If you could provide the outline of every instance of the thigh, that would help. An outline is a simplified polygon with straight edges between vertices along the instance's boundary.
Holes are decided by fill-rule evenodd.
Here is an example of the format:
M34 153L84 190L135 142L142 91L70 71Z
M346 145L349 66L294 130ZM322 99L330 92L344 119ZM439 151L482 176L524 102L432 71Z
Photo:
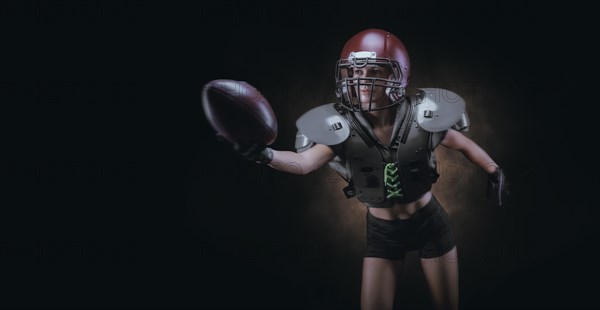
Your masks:
M441 256L433 258L421 258L420 262L426 279L430 289L436 308L441 309L458 309L458 260L456 246L453 249Z
M433 196L430 202L432 209L432 211L428 218L422 222L417 232L420 245L420 257L425 259L430 258L435 258L440 257L448 252L456 246L455 239L449 217L443 208Z
M401 220L386 220L374 217L367 211L366 223L367 221L367 245L365 257L373 257L391 260L403 260L405 253L418 248L418 244L415 239L416 233L415 225L411 225L411 221Z
M394 260L372 257L365 257L363 261L362 283L361 292L361 310L376 309L392 309L394 303L394 299L396 288L397 277L403 266L404 260Z

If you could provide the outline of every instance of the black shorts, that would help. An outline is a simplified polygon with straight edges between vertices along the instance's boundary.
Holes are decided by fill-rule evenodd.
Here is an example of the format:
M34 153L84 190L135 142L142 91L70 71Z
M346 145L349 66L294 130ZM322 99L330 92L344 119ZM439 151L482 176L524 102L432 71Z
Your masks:
M448 215L433 195L431 200L408 219L403 219L387 220L375 217L369 212L367 212L367 247L365 257L375 257L396 260L403 260L406 253L418 249L420 258L432 258L442 256L451 250L455 245L455 241Z

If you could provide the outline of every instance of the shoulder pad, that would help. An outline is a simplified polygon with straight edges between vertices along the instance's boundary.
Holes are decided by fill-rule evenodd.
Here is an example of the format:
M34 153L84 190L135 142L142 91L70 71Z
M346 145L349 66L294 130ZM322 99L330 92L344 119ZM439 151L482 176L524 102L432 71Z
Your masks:
M296 121L296 125L300 132L313 142L328 145L336 145L346 140L350 133L350 128L347 121L335 108L333 103L316 107L306 112Z
M465 102L463 98L457 94L449 90L437 88L422 88L422 96L418 96L420 100L417 103L417 123L424 129L431 132L437 132L447 130L457 123L462 117L465 110Z

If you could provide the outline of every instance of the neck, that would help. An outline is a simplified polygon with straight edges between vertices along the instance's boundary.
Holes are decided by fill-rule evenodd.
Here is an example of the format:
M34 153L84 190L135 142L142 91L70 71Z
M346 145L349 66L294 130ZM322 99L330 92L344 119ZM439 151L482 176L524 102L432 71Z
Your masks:
M384 127L393 125L395 121L398 104L394 107L388 108L386 109L368 112L364 113L365 117L370 123L374 128L380 127Z

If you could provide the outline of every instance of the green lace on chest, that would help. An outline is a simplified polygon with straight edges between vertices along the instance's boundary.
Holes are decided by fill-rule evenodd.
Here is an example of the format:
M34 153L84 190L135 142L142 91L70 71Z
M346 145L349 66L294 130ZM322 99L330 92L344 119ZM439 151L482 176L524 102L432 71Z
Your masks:
M403 196L401 186L400 188L399 176L398 174L399 170L395 163L387 163L384 168L384 182L386 187L387 199L396 198L402 198Z

